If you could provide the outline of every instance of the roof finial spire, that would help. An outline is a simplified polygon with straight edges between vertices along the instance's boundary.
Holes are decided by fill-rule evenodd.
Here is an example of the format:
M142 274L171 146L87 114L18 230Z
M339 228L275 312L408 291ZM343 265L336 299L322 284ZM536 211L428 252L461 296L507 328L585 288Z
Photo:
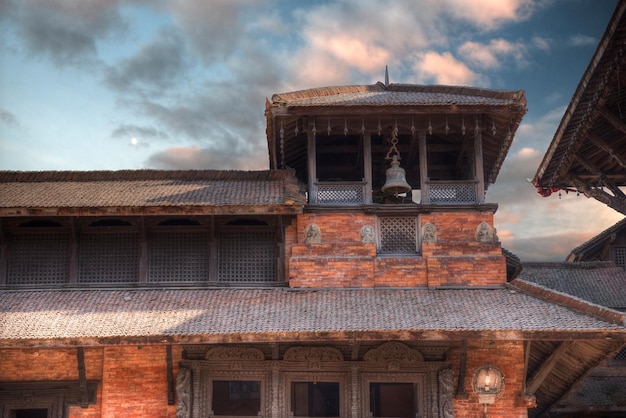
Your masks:
M389 85L389 78L388 71L388 67L386 64L385 69L385 87L388 87Z

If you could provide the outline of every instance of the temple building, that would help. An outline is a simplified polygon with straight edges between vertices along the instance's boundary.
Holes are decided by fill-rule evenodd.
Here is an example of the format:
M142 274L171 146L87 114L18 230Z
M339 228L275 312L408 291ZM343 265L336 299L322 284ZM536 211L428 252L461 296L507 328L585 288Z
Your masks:
M626 315L522 276L523 264L501 246L493 217L499 206L486 200L486 190L494 183L527 107L524 92L462 87L385 83L328 87L276 94L266 101L268 171L160 170L0 172L0 416L15 418L175 417L180 418L233 417L506 417L513 418L546 416L591 370L619 351L626 340Z

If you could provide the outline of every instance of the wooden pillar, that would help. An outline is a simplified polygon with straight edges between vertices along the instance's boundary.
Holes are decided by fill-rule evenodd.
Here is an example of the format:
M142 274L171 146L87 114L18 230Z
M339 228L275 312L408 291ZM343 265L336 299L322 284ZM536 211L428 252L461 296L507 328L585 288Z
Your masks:
M1 219L0 222L0 286L6 285L8 281L7 279L8 271L7 272L8 264L8 239L2 227Z
M476 180L478 181L477 186L477 197L478 203L485 203L485 189L484 174L483 161L482 138L482 133L479 128L475 128L474 145L475 167Z
M138 280L139 283L144 283L148 282L148 270L149 266L148 253L148 242L144 219L145 218L141 217L139 225L139 267L138 271L139 275Z
M316 181L317 183L316 164L316 142L315 140L316 136L314 132L311 127L308 129L307 140L308 182L308 203L317 203L317 188Z
M217 236L215 222L215 217L211 216L209 221L208 238L208 249L209 253L208 256L209 264L208 268L209 274L208 282L217 282L218 278L218 268L217 247Z
M421 193L420 204L426 204L430 203L430 200L427 182L428 180L427 158L427 154L426 133L418 133L419 158L420 172L420 189Z
M70 218L70 233L69 252L70 250L69 259L69 274L68 283L74 284L78 282L79 268L79 233L76 224L75 218Z
M366 131L363 135L363 141L364 175L364 179L366 183L365 198L365 203L372 203L372 191L373 187L372 170L371 147L371 133Z

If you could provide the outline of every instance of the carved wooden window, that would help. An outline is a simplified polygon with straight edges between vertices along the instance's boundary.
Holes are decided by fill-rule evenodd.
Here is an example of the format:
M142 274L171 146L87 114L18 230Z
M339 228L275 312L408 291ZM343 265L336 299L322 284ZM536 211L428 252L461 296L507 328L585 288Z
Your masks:
M54 231L20 232L12 235L8 249L8 265L7 284L16 286L25 285L53 285L67 283L69 275L69 253L70 237L68 232L57 231L56 227Z
M153 282L170 282L174 283L207 281L209 272L208 247L208 239L206 231L187 231L183 232L170 230L153 232L149 241L149 268L148 281Z
M277 268L278 258L277 235L275 229L268 227L248 227L228 226L221 229L218 234L218 282L245 283L273 282L277 280L278 274Z
M232 417L236 416L249 417L254 417L259 416L261 409L261 381L251 380L214 380L212 383L212 404L211 408L214 416L227 416Z
M132 283L138 281L139 265L139 232L127 222L119 220L101 220L93 223L83 231L80 237L79 250L79 268L78 283Z
M418 222L419 218L416 216L382 216L378 218L379 246L378 250L379 254L400 255L415 255L419 254L418 235Z
M310 381L306 382L291 382L291 411L295 417L340 417L340 386L338 382L325 382Z

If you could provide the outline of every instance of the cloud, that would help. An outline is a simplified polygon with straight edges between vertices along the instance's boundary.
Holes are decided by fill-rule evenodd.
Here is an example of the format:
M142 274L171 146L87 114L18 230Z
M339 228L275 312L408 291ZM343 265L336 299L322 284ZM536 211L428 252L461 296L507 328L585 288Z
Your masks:
M9 111L6 110L0 107L0 121L6 126L11 128L15 128L19 127L19 123L15 115Z
M572 36L568 41L569 45L578 47L581 46L593 46L597 45L597 41L596 38L589 36L578 34L579 35Z
M469 41L462 44L458 49L459 54L464 60L475 68L486 69L499 69L502 65L503 61L508 60L512 60L519 63L525 58L525 46L520 43L512 43L503 39L493 39L487 44ZM510 65L509 61L506 63Z
M177 33L169 29L162 29L155 41L142 47L133 57L125 59L107 69L105 79L109 86L120 93L151 94L149 95L161 94L167 89L181 85L181 79L188 65L185 56L185 46L183 41Z
M172 147L156 153L149 157L146 163L148 167L160 169L203 169L226 170L240 169L241 170L254 170L267 169L267 163L268 157L260 153L252 154L233 153L223 149L202 148L198 146L182 146L180 147Z
M247 23L246 18L250 17L254 19L257 15L262 15L261 8L272 11L272 5L265 2L258 2L254 0L241 0L237 1L225 0L199 1L175 0L164 3L172 13L178 27L189 41L196 54L209 66L217 61L223 60L237 52L239 45L248 38L246 28Z
M169 139L170 137L167 133L152 127L145 127L132 124L120 124L115 128L111 134L111 138L134 138L132 137L148 138Z
M60 68L75 65L93 64L98 62L96 40L124 31L126 27L119 13L117 1L85 0L78 2L71 0L46 0L16 1L7 0L8 6L3 7L9 14L7 19L24 45L27 55L47 58Z
M487 30L491 30L496 28L507 22L518 22L529 18L538 6L538 4L532 0L483 0L479 1L469 0L445 0L447 10L450 15L459 20L464 20L476 26Z
M550 50L552 41L550 39L538 36L533 36L531 42L532 40L532 45L537 48L544 51L548 51Z
M458 60L449 52L445 52L441 54L434 52L427 52L420 61L415 64L415 70L418 72L420 80L425 83L432 82L445 85L476 85L479 80L479 76L470 69L465 64Z

